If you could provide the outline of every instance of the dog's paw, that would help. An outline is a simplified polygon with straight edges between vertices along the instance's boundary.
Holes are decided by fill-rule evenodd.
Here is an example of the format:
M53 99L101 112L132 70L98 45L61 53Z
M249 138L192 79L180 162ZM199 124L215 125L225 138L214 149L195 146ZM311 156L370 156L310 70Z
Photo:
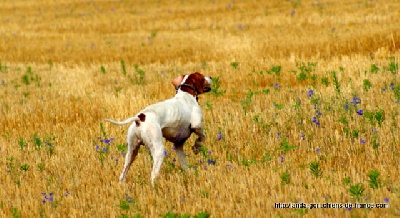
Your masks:
M202 146L200 146L196 144L193 146L192 145L192 150L195 155L197 155L200 151Z

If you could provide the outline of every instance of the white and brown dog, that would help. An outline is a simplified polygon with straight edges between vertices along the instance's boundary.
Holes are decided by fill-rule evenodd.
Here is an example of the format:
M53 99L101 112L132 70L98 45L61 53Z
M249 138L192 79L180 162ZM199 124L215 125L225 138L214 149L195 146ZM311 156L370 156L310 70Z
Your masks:
M202 145L205 140L205 136L202 124L202 112L197 100L198 95L210 91L212 82L211 77L203 75L197 72L189 75L181 75L175 78L172 82L176 90L176 94L173 98L148 106L133 117L120 122L108 119L105 120L117 125L123 125L132 123L129 128L127 136L128 150L125 159L124 167L119 179L120 182L125 181L126 175L132 163L137 156L140 145L145 145L150 151L153 158L153 168L151 174L151 182L154 187L154 180L159 173L164 157L164 148L162 136L173 143L180 164L183 169L187 169L185 158L185 154L183 150L183 145L193 131L198 137L192 149L195 154L199 152Z

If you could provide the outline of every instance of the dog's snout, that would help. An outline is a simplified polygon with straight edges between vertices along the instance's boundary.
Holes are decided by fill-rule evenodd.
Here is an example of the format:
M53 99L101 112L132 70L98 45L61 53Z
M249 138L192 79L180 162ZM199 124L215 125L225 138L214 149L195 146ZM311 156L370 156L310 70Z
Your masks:
M204 86L203 90L204 92L208 92L211 91L212 81L212 77L208 76L205 76L206 84Z
M205 79L207 82L207 83L211 85L212 83L212 77L208 76L206 76Z

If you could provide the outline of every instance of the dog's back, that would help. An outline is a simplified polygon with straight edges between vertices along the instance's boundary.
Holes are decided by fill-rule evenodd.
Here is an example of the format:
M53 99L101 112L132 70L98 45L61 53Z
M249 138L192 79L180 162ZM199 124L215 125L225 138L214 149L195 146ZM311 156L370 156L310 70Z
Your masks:
M194 111L200 110L199 106L193 97L184 93L178 93L176 96L170 99L150 105L137 114L143 113L147 116L152 116L153 113L156 117L154 117L159 123L161 128L166 128L164 127L173 128L177 128L189 126L191 119L193 109Z

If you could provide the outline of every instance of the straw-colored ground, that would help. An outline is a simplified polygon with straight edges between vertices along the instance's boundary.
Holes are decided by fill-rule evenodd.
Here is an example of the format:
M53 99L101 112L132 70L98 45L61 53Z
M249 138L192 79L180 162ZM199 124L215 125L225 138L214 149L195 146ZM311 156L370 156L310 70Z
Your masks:
M400 2L394 0L310 1L207 1L42 1L2 0L0 7L0 217L153 217L209 214L213 217L285 217L289 216L332 217L383 217L400 216L399 150L400 64ZM127 127L117 127L104 122L105 118L123 119L133 115L147 105L172 97L175 92L170 82L176 75L198 71L219 79L213 91L200 97L207 137L204 153L194 156L189 148L194 143L195 135L186 144L191 170L184 173L174 161L175 156L170 143L166 143L167 153L156 188L150 186L151 157L143 146L129 173L126 184L117 182L122 166ZM276 209L275 203L388 203L389 209ZM108 144L99 140L115 138Z

